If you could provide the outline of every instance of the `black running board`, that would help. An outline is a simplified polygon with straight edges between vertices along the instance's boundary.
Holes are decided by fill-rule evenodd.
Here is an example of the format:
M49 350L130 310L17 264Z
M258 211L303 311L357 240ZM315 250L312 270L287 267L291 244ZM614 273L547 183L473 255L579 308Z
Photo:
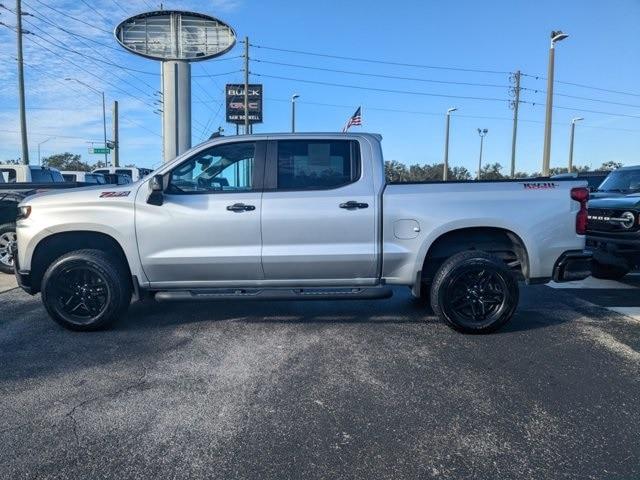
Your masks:
M158 291L155 295L156 301L211 301L236 299L249 300L341 300L382 299L389 298L394 294L390 287L362 287L330 288L283 288L261 289L242 288L232 289L203 289Z

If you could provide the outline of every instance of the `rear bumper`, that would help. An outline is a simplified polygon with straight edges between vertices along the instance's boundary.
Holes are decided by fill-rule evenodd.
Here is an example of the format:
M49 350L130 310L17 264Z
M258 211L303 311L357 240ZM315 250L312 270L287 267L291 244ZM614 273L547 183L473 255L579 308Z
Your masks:
M34 294L33 288L32 288L30 271L20 269L17 247L14 247L12 253L14 261L15 275L18 285L21 288L26 292L30 294Z
M591 268L592 252L584 250L580 250L578 251L570 251L563 253L554 266L553 275L553 280L556 282L564 282L584 279L591 275Z

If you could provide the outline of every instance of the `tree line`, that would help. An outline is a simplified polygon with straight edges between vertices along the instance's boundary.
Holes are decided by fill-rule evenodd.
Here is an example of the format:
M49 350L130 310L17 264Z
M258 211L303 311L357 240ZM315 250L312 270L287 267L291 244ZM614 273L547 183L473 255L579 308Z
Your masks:
M385 174L388 182L401 182L441 181L443 177L444 163L424 164L422 165L416 164L408 166L405 164L395 160L385 161ZM503 173L503 166L497 162L483 165L481 171L481 180L498 180L511 178L509 174ZM452 180L470 180L475 179L476 175L471 173L467 168L456 166L448 169L448 178ZM603 163L597 171L610 171L621 167L622 163L611 161ZM543 176L540 172L529 173L521 172L516 172L514 178L533 178ZM564 173L568 173L568 168L564 167L550 168L550 175L555 175ZM589 166L573 166L573 172L579 173L591 171Z

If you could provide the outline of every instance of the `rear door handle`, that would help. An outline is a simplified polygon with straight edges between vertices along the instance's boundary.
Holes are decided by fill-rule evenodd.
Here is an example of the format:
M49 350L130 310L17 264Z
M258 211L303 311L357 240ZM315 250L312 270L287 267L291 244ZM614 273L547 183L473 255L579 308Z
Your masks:
M351 210L368 208L369 205L366 203L362 203L354 201L347 201L349 202L342 203L338 206L341 208Z
M230 205L225 208L229 211L237 212L250 211L251 211L255 210L255 206L251 205L246 205L242 203L235 203L237 204Z

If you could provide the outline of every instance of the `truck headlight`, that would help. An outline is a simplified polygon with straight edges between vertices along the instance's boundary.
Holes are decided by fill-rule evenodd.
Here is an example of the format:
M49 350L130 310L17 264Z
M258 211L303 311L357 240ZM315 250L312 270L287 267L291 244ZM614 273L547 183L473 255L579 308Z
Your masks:
M19 206L18 209L17 220L25 219L28 218L31 212L31 207L29 206Z

